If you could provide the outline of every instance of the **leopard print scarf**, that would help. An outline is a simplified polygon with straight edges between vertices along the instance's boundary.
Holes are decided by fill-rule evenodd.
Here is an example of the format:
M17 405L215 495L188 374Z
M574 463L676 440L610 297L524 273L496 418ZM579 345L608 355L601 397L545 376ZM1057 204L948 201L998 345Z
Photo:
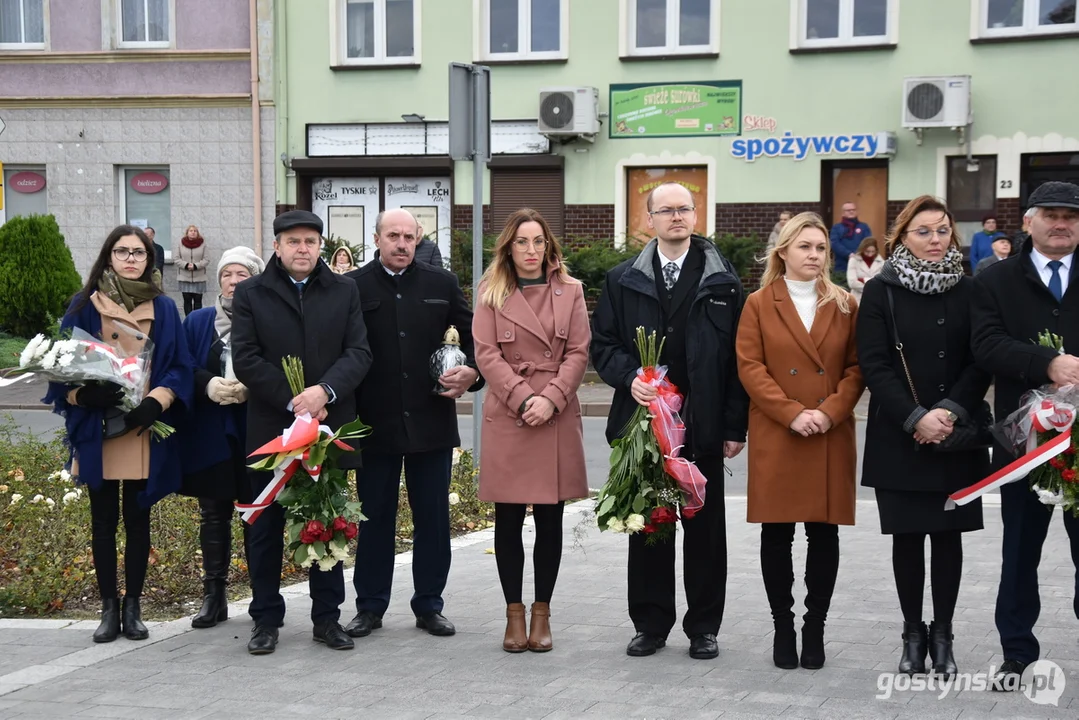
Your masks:
M917 294L928 295L942 294L953 288L965 274L962 265L962 253L952 245L943 258L935 262L916 258L904 244L897 244L882 273L888 276L901 286Z

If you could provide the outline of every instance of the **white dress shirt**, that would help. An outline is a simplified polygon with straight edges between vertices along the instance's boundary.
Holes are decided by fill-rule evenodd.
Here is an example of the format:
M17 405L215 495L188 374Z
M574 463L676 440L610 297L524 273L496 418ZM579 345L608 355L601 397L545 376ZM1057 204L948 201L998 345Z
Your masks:
M1043 255L1036 249L1032 249L1031 256L1031 260L1043 283L1048 287L1051 277L1052 272L1048 266L1051 259ZM1058 274L1060 278L1062 295L1066 293L1068 289L1070 275L1073 255L1069 254L1059 259L1063 266L1058 269Z

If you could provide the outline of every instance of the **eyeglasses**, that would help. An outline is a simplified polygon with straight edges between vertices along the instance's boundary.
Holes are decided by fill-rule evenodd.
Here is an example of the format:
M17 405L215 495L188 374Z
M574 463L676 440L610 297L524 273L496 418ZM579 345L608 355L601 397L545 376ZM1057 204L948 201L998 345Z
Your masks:
M923 227L915 230L909 230L908 233L916 234L919 238L924 240L929 238L933 235L934 231ZM948 239L952 234L952 227L940 227L935 230L935 232L940 239Z
M514 245L517 250L526 251L530 249L541 250L545 248L547 243L546 239L540 239L533 241L522 238L514 240Z
M112 251L113 257L118 260L123 261L133 258L139 262L146 260L148 254L145 249L131 249L123 247L114 247Z
M683 206L685 207L671 208L665 208L658 210L649 212L650 217L658 215L665 218L672 218L677 215L685 216L695 211L695 206Z

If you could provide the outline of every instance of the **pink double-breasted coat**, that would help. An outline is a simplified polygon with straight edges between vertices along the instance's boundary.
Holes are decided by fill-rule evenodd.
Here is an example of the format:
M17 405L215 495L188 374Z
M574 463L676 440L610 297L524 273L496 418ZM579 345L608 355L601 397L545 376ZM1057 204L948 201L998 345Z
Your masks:
M591 334L582 285L575 281L564 283L554 269L548 274L549 285L529 288L525 291L546 293L538 300L536 312L519 288L508 297L501 311L477 302L472 327L476 361L488 389L483 406L479 487L479 499L492 502L550 504L588 496L581 413L577 393L586 369ZM522 420L518 410L531 394L544 397L553 402L556 412L547 423L533 427Z

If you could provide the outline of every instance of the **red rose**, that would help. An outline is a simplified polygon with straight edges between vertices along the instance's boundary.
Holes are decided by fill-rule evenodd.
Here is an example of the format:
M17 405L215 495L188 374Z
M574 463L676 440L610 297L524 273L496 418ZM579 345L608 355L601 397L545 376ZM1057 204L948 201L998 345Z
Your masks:
M643 533L653 533L657 530L656 526L651 523L648 524L643 527Z
M650 517L651 524L673 523L677 521L677 515L672 508L665 507L659 507L654 509Z
M1062 471L1062 479L1068 483L1075 482L1076 475L1076 471L1072 469L1066 469Z
M344 517L338 516L333 520L332 528L334 532L342 532L346 529L348 522Z
M312 544L318 541L319 537L317 534L308 533L306 529L301 531L299 538L302 544Z
M357 523L352 522L348 522L344 531L345 536L347 540L351 540L357 536L359 531Z
M1050 466L1061 471L1064 467L1064 463L1059 458L1055 457L1049 461Z
M304 529L307 533L315 535L321 535L325 531L325 527L321 521L315 520L311 520L305 525Z
M330 542L333 538L333 530L329 529L324 530L319 539L323 542Z
M1073 445L1066 449L1063 453L1064 455L1073 456L1076 454L1076 447Z

